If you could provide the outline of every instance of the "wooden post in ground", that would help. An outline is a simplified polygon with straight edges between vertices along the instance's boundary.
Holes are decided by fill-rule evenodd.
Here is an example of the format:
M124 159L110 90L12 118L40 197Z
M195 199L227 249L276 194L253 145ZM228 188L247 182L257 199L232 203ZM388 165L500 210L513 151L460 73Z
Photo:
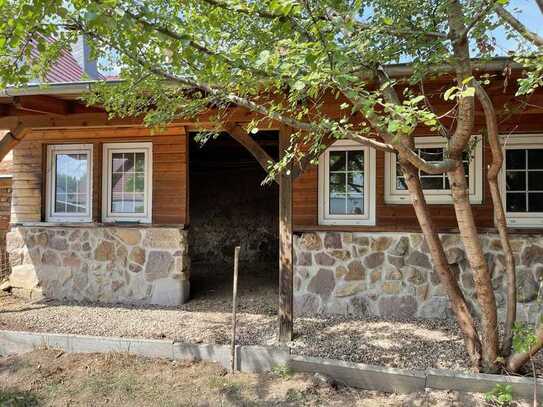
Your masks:
M233 374L236 370L236 354L235 350L236 342L237 315L237 294L238 276L239 260L240 246L236 246L234 254L234 264L233 287L232 314L232 329L231 352L231 370Z
M284 342L291 341L293 336L293 257L292 234L292 176L284 171L279 176L279 285L279 341ZM279 139L279 152L281 156L289 145L290 132L287 127L282 126L280 130Z

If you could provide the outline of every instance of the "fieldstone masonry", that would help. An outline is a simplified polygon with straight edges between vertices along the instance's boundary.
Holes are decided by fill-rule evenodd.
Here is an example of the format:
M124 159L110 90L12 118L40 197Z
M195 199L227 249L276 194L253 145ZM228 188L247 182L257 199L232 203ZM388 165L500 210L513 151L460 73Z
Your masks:
M7 235L7 249L13 266L10 281L15 293L32 298L45 297L49 298L110 303L127 303L177 305L187 301L189 293L189 262L186 231L176 228L147 227L143 228L119 227L88 227L82 226L77 228L16 226Z
M317 313L332 314L362 314L401 318L446 318L452 316L448 299L433 267L428 248L422 234L388 233L310 232L294 237L295 265L294 288L294 306L296 315ZM543 310L541 305L543 273L543 235L512 235L512 244L517 262L518 296L518 318L524 320ZM454 270L470 306L478 313L472 274L459 236L455 234L441 235L449 264ZM505 311L505 273L504 260L498 235L486 234L481 236L485 252L490 265L499 311L502 317Z

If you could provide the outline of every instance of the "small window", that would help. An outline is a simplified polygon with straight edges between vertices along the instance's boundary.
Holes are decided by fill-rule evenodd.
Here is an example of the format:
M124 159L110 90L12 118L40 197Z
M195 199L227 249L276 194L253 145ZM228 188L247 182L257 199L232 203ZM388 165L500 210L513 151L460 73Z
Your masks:
M46 220L54 222L90 222L92 201L91 197L92 161L92 145L50 145L47 149L47 179Z
M391 153L385 153L385 202L395 204L406 204L411 202L405 181L396 155ZM471 155L466 152L463 157L464 169L468 183L471 203L478 204L482 203L482 143L478 137L478 141ZM428 203L439 204L452 204L452 198L447 174L429 174L419 170L420 181ZM417 137L415 141L416 152L420 157L429 162L439 162L444 159L445 145L445 139L441 137Z
M375 151L356 143L345 141L338 141L324 152L319 162L319 220L321 224L337 224L341 225L356 224L362 224L371 225L375 223Z
M105 222L136 222L151 223L151 216L152 148L152 143L112 143L104 145L104 162L103 195L104 199L103 208L103 217Z
M502 196L509 225L518 227L543 226L543 136L520 136L510 135L504 142L504 151L505 161L502 170Z

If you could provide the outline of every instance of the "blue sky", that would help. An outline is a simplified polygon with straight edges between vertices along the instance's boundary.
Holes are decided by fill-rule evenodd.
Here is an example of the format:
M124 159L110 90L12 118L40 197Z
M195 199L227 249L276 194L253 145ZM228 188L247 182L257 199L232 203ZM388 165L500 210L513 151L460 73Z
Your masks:
M536 32L540 35L543 35L543 16L534 0L511 0L507 8L511 12L532 31ZM504 51L498 53L505 55L510 50L515 50L516 46L514 42L506 39L502 28L495 33L498 46Z

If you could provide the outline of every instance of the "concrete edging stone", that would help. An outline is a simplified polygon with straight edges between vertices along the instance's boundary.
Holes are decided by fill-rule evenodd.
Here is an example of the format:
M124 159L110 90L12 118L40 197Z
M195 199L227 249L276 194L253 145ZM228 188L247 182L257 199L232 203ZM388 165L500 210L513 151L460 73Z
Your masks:
M400 393L420 392L427 388L439 390L451 390L483 393L493 389L496 384L512 384L515 397L532 399L534 382L533 378L475 373L468 373L439 369L418 370L390 368L315 357L292 355L288 347L272 346L253 346L237 345L236 350L236 362L238 370L244 372L259 372L270 371L275 366L287 366L295 372L320 373L329 376L340 383L354 387L371 390ZM38 348L48 348L59 349L69 352L91 353L96 352L124 352L146 357L176 360L187 360L216 362L229 369L231 364L231 349L229 345L202 344L181 343L169 340L110 337L0 330L0 355L4 355L28 352ZM543 379L537 379L537 393L539 398L543 400Z

